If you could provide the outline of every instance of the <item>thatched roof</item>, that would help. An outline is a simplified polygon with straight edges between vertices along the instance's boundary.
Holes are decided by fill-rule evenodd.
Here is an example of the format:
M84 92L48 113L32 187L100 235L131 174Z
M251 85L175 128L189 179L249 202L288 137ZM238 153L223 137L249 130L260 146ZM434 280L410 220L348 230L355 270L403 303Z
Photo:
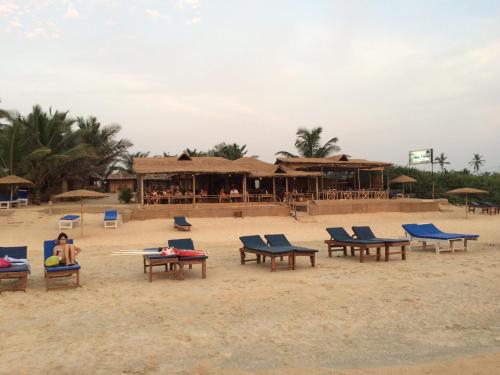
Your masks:
M290 166L296 169L301 168L328 167L332 167L344 169L368 169L389 167L393 164L384 162L372 161L361 159L354 159L345 154L339 154L324 158L302 158L296 157L282 158L278 158L275 164Z
M34 184L30 181L26 179L13 175L9 175L4 177L0 178L0 184L5 185L32 185Z
M456 189L446 192L448 194L455 194L459 195L462 194L486 194L489 192L487 191L473 188L469 188L465 187L466 188L462 188Z
M392 180L391 179L391 183L415 183L418 181L415 179L405 175L400 175L402 176L397 177Z
M133 179L135 180L137 178L136 175L122 172L117 172L108 176L107 180L128 180Z
M79 190L74 190L59 194L53 197L58 199L71 198L89 199L100 198L108 197L108 195L98 192L90 190L81 189Z
M156 174L160 173L179 174L195 174L199 173L212 174L226 174L231 173L240 174L249 173L249 170L227 159L219 157L190 157L183 154L178 157L154 157L134 158L133 165L134 173L143 174L151 173Z
M297 171L292 168L273 164L262 161L256 158L248 157L244 157L233 161L233 164L236 164L250 171L250 176L253 177L304 177L319 176L322 174L319 172L311 172Z

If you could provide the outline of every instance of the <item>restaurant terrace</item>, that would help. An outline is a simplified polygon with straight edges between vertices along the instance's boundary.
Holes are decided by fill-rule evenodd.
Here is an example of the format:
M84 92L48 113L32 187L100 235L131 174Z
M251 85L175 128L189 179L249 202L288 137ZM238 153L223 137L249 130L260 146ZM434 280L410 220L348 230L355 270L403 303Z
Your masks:
M273 164L251 157L246 157L233 161L218 157L192 157L183 152L180 156L168 157L152 157L134 158L133 169L137 177L138 195L141 205L160 204L282 202L346 199L387 199L387 192L384 187L384 171L391 163L376 162L359 159L351 159L344 154L326 158L280 158Z

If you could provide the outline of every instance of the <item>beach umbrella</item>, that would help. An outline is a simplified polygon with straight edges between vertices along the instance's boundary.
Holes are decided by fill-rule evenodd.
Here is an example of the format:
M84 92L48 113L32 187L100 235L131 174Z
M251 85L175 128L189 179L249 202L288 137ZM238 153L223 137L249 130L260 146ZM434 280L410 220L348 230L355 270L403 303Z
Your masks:
M472 188L460 188L458 189L451 190L446 193L447 194L460 195L465 195L465 200L466 218L468 214L468 195L471 194L486 194L489 192L488 191Z
M403 193L404 195L404 190L405 184L410 183L410 184L418 182L417 181L417 180L408 176L404 175L400 175L402 176L397 177L392 180L391 179L391 183L399 183L403 184Z
M10 175L0 178L0 185L10 185L11 189L10 190L10 198L12 202L13 192L13 186L17 185L24 186L30 186L34 185L32 182L26 179L13 175Z
M83 203L84 199L97 199L101 198L108 197L108 195L98 192L89 190L82 189L80 190L74 190L70 191L54 196L54 198L61 199L73 199L77 198L80 199L81 212L80 213L80 222L81 236L83 236L83 230L84 218L83 214L84 212L83 207Z

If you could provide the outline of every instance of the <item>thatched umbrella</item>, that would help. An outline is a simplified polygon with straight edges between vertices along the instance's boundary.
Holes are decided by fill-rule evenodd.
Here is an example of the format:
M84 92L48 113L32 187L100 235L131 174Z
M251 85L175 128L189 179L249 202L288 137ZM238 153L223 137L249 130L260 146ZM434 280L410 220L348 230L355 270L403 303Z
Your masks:
M107 197L108 195L95 191L87 190L81 189L83 190L76 190L70 191L54 196L54 198L61 199L71 199L78 198L80 199L81 207L80 223L81 235L83 238L83 227L84 221L83 212L83 203L84 199L95 199Z
M0 178L0 185L9 185L11 186L10 193L10 198L12 202L13 192L13 186L15 185L26 186L30 186L34 185L32 182L26 179L13 175L10 175Z
M472 188L458 188L460 189L455 189L447 192L446 194L461 195L465 195L465 199L466 217L467 219L468 211L468 194L486 194L489 192L488 191Z
M394 183L401 183L403 186L403 194L404 196L404 192L405 184L410 183L410 184L418 182L417 181L417 180L405 175L400 175L402 176L397 177L392 180L391 179L391 184Z

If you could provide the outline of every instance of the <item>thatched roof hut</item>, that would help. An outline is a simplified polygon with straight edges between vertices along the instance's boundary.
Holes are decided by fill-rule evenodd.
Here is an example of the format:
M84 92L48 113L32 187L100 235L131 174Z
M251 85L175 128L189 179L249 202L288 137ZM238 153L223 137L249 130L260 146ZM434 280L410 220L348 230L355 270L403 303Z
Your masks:
M355 159L345 154L339 154L324 158L293 158L295 157L287 158L278 158L274 164L283 165L297 169L306 170L329 167L331 168L347 170L380 170L391 166L393 164L385 162L371 161L363 159Z
M313 172L297 171L292 168L274 164L268 163L260 160L256 158L248 157L244 157L233 161L233 163L246 169L249 170L249 175L252 177L310 177L321 176L321 172Z
M191 157L186 154L182 154L178 157L154 157L134 158L133 165L134 172L138 174L157 174L161 173L176 174L249 174L249 170L227 159L219 157Z

